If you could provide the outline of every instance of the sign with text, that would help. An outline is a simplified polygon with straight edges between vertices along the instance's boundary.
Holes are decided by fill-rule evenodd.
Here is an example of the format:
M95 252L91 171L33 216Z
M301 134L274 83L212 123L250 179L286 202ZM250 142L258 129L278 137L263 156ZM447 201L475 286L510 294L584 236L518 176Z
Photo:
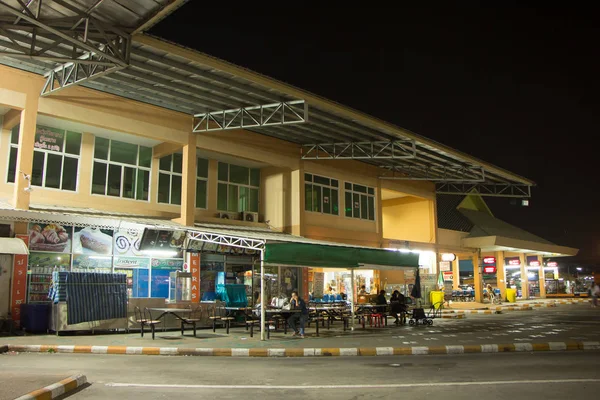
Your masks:
M495 274L497 271L495 266L485 266L483 270L484 270L484 273L489 274Z
M444 281L453 281L453 272L449 271L451 272L443 272L443 275Z
M505 261L506 265L511 266L520 266L521 264L520 258L518 257L511 257L509 258L505 258Z
M63 151L64 142L65 138L65 131L57 129L40 126L38 126L36 130L34 148L43 150L47 150L59 152Z
M137 268L148 269L150 265L150 258L132 257L119 257L115 256L113 260L113 264L115 268L133 268L133 269Z
M28 261L28 255L14 255L13 262L13 266L11 300L11 308L12 318L16 326L20 327L20 306L26 302L27 277ZM28 244L29 235L16 235L16 237L24 241L27 246Z
M494 257L484 257L483 259L483 263L486 264L495 264L496 262L496 258Z
M438 263L440 264L439 265L440 271L451 271L451 263L447 261L442 261Z
M191 275L191 303L198 303L200 300L200 253L189 253L189 267Z
M447 262L451 262L455 260L456 259L456 255L452 253L442 253L441 256L442 261Z
M313 298L321 298L323 297L324 285L324 273L320 272L314 272L313 277Z

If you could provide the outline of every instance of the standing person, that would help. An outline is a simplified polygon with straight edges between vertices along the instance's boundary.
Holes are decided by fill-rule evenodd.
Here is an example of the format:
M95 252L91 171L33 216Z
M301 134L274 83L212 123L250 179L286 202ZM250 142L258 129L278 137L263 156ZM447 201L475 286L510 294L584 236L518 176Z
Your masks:
M294 332L292 336L296 336L298 335L302 338L304 338L305 328L305 323L308 316L308 310L305 301L301 299L296 291L293 291L290 303L292 310L300 310L300 312L294 312L288 319L288 323L290 327ZM298 330L297 326L298 321L300 326Z
M594 283L591 289L592 301L592 307L594 307L594 308L598 306L598 298L600 295L600 286L596 283Z

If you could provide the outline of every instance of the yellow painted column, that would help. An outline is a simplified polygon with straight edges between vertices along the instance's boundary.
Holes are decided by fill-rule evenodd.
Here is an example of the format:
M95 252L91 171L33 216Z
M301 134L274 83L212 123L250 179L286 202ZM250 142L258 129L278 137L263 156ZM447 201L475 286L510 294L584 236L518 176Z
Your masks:
M32 170L34 145L38 104L39 97L29 93L26 98L26 105L25 109L21 111L19 133L19 149L17 159L15 181L13 196L13 204L15 208L25 210L29 209L30 201L30 192L24 190L30 185L30 180L25 180L23 173L31 178Z
M304 216L305 212L304 207L305 207L304 190L304 170L302 165L299 169L291 171L291 216L292 214L291 223L291 234L298 236L303 236L304 232ZM343 209L341 206L338 211L343 214ZM339 198L342 199L342 192L339 192Z
M180 223L187 226L193 226L195 219L195 205L197 156L196 153L196 138L195 134L191 133L188 136L188 141L183 147L181 200L181 211Z
M453 289L455 290L459 290L460 280L459 256L457 255L455 260L452 262L453 282Z
M81 157L79 163L79 169L78 192L81 194L85 193L86 197L90 195L92 186L91 182L93 171L93 162L94 154L95 136L90 133L83 132L82 137Z
M474 253L472 257L473 263L473 271L475 298L475 302L483 302L483 294L481 270L479 263L480 262L478 253Z
M524 253L520 253L519 256L520 261L521 265L520 264L521 278L521 290L522 294L521 298L524 299L528 299L529 297L529 289L527 272L526 265L526 261L525 263L526 258Z
M506 277L504 256L503 252L500 251L495 253L496 262L497 278L497 286L501 293L501 298L504 299L506 298Z
M539 268L539 282L540 294L540 298L546 298L545 276L543 261L543 257L539 255L538 254L537 259L540 265Z

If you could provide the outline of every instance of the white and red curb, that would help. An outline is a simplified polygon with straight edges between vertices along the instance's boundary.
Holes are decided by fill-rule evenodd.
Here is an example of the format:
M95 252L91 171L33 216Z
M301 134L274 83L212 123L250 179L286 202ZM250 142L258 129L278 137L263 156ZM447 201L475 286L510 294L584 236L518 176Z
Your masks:
M75 375L53 384L29 393L14 400L48 400L57 398L75 390L88 382L85 375Z
M469 345L427 346L401 347L336 348L186 348L164 347L136 347L114 346L72 346L50 345L9 345L9 351L41 353L50 352L59 353L130 355L194 356L256 357L311 357L334 356L370 356L456 354L471 353L533 352L548 351L600 350L600 342L573 342L521 343Z

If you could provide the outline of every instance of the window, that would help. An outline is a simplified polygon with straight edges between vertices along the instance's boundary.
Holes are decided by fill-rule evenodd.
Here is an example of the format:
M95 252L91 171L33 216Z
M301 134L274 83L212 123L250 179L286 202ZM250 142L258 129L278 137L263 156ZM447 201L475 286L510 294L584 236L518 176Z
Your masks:
M31 179L31 185L71 191L77 191L78 167L81 149L82 134L44 126L37 126L34 141L34 149ZM7 182L15 182L18 148L19 125L12 129Z
M339 213L338 204L339 184L338 180L305 173L305 210L308 211L317 212L334 215L338 215Z
M196 193L196 208L207 209L207 193L208 171L208 159L197 158L197 170Z
M94 160L92 182L92 194L96 194L112 196L147 201L149 197L150 171L152 156L152 148L99 137L95 137Z
M221 211L241 212L245 211L254 212L258 212L258 206L260 179L260 170L219 162L218 167L217 209Z
M182 154L176 153L160 158L159 165L158 196L158 202L163 203L181 205L182 166Z
M347 182L345 184L345 213L346 217L351 217L375 221L375 192L374 188Z

